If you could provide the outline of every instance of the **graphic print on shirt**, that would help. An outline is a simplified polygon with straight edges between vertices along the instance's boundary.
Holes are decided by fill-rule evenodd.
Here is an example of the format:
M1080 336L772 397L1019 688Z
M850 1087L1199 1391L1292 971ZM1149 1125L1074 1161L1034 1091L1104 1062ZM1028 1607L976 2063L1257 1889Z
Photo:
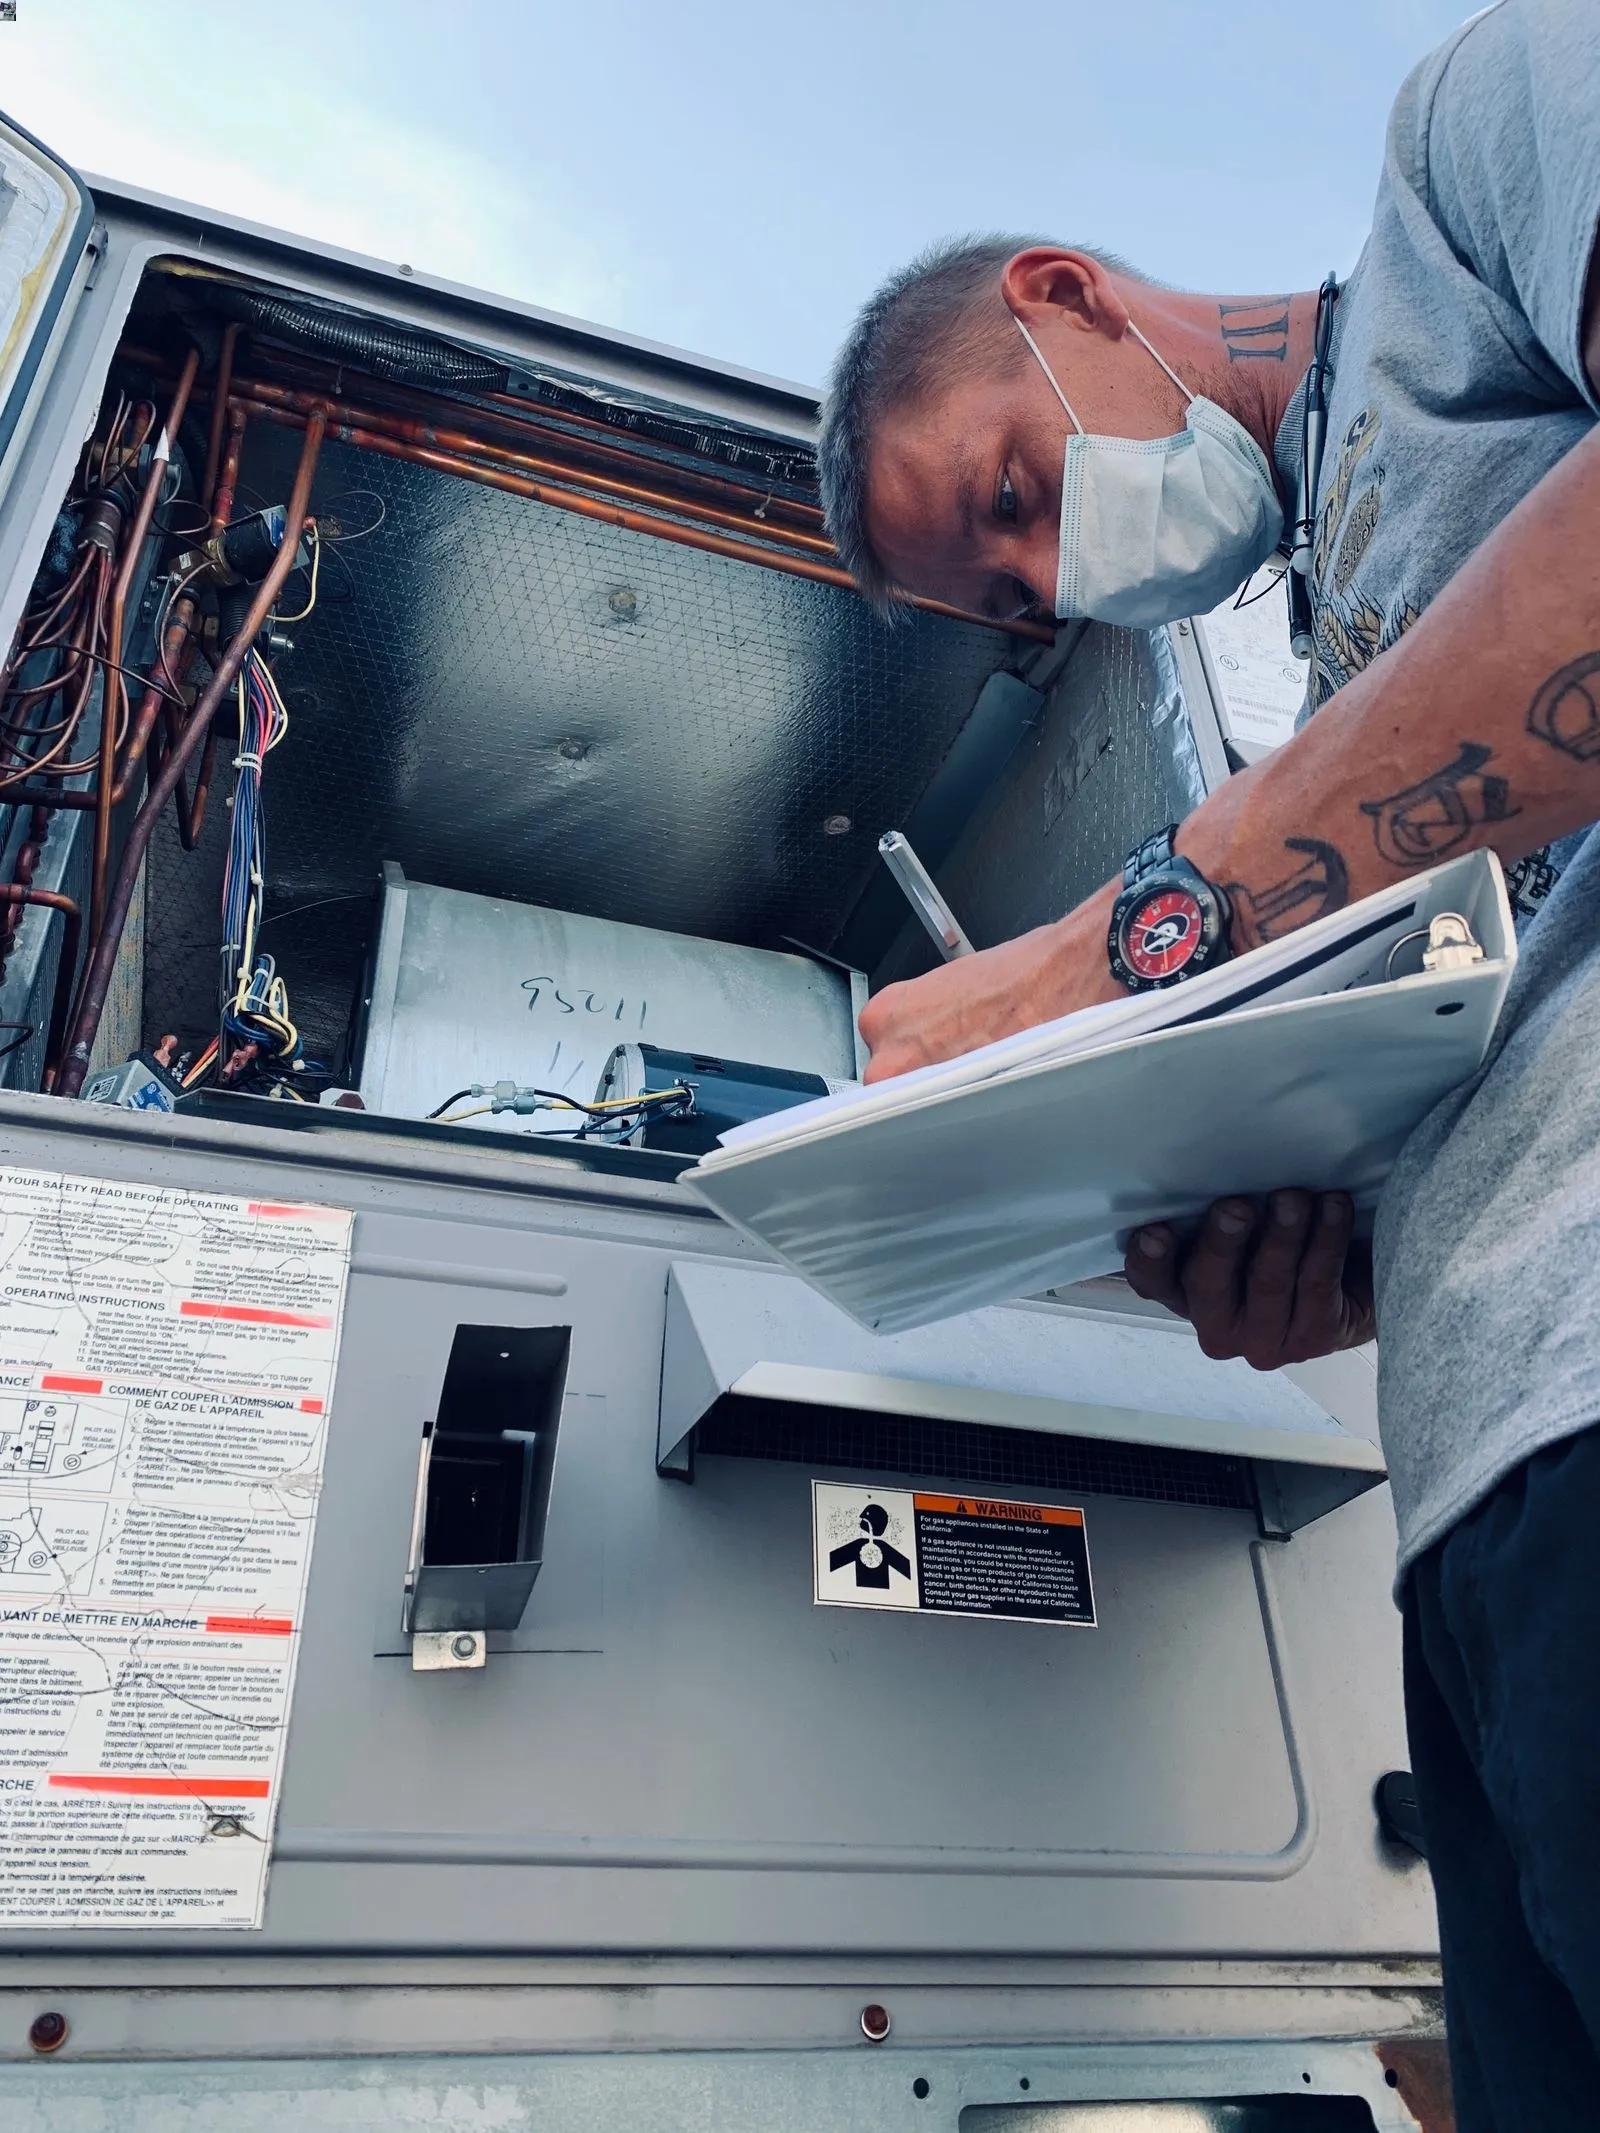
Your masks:
M1402 587L1386 612L1362 590L1356 576L1379 525L1385 468L1368 460L1382 428L1382 412L1371 402L1350 422L1343 439L1332 485L1320 512L1312 560L1314 647L1309 690L1316 708L1390 646L1417 620L1422 608Z
M1334 479L1318 517L1311 576L1314 619L1314 644L1308 689L1312 707L1318 708L1382 652L1389 650L1421 615L1421 605L1402 586L1386 611L1364 593L1356 577L1379 526L1386 469L1373 453L1383 425L1382 411L1371 402L1353 418L1344 435ZM1515 915L1523 922L1535 915L1560 876L1545 847L1506 867L1506 888Z

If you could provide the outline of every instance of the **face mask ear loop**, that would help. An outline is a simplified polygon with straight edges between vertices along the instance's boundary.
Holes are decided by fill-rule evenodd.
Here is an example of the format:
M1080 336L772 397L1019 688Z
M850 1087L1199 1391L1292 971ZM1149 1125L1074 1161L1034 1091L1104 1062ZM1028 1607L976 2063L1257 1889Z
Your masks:
M1128 323L1128 330L1153 358L1171 381L1184 396L1186 404L1191 404L1197 396L1184 383L1155 349L1131 318Z
M1012 314L1019 331L1039 364L1078 435L1086 434L1073 409L1059 385L1049 365L1028 328L1016 314Z

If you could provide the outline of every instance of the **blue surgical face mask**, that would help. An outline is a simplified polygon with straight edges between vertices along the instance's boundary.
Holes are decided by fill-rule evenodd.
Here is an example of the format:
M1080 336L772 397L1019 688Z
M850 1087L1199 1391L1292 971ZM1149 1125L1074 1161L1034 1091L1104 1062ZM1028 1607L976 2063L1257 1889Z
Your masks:
M1130 320L1129 330L1188 400L1186 427L1176 435L1147 441L1086 434L1028 328L1018 318L1017 325L1074 426L1065 451L1055 609L1058 618L1086 617L1132 627L1146 627L1206 613L1226 599L1275 550L1283 530L1283 514L1265 454L1241 424L1212 401L1192 394Z

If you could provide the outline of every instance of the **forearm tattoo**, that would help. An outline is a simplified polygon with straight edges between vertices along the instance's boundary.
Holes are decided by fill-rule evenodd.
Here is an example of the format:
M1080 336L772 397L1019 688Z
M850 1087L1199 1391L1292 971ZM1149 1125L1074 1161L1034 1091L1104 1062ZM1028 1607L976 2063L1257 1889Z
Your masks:
M1582 764L1600 761L1600 651L1592 651L1556 670L1540 687L1530 705L1525 725L1528 733Z
M1512 803L1507 779L1485 772L1494 751L1477 742L1462 742L1454 759L1415 784L1385 798L1360 803L1361 812L1372 820L1379 855L1402 870L1435 864L1461 848L1479 827L1508 820L1521 811Z
M1255 948L1346 905L1349 893L1348 867L1338 849L1330 843L1306 838L1285 839L1287 852L1303 855L1301 865L1280 880L1258 890L1237 880L1223 885L1232 905L1234 945L1240 951Z

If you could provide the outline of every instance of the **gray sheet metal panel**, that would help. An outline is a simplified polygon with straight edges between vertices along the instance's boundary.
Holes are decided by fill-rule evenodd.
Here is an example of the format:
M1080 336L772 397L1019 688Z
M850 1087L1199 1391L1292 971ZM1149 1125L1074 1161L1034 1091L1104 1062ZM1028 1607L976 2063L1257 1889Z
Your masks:
M46 2003L67 2016L74 2058L214 2061L346 2054L375 2058L461 2053L829 2050L860 2043L859 2010L870 2000L889 2006L895 2037L932 2050L943 2044L1014 2050L1047 2038L1055 2045L1156 2044L1179 2036L1294 2040L1437 2034L1441 2019L1436 1975L1405 1963L1269 1965L1113 1961L998 1965L940 1954L801 1961L754 1957L698 1961L430 1957L425 1960L222 1958L204 1966L169 1956L153 1974L150 1958L31 1958L9 1967L31 1981L0 1983L0 2063L17 2054L33 2013Z
M493 2063L440 2057L342 2064L314 2059L121 2065L0 2066L0 2098L10 2133L59 2133L62 2127L137 2133L276 2133L287 2123L311 2133L341 2133L369 2121L446 2133L543 2133L555 2126L563 2133L771 2133L998 2133L1201 2133L1238 2124L1216 2109L1219 2099L1284 2095L1357 2098L1367 2103L1375 2133L1415 2133L1416 2122L1370 2047L1342 2042L1181 2044L1146 2049L1110 2046L946 2052L922 2038L880 2047L800 2053L722 2052L505 2057Z
M1064 1303L1051 1309L1025 1305L978 1310L906 1335L874 1336L788 1275L684 1262L671 1268L657 1461L671 1471L683 1439L723 1392L900 1415L929 1416L1129 1443L1211 1451L1266 1464L1271 1487L1270 1527L1290 1532L1380 1481L1382 1456L1364 1436L1344 1432L1329 1413L1282 1375L1262 1376L1241 1363L1217 1363L1198 1354L1192 1339L1173 1319L1141 1320Z
M74 1936L70 1951L457 1949L677 1952L758 1947L797 1956L938 1948L967 1958L1125 1952L1425 1955L1433 1943L1426 1875L1380 1855L1369 1806L1373 1779L1402 1758L1386 1499L1377 1491L1282 1547L1255 1543L1246 1515L1100 1499L1087 1506L1103 1628L1070 1634L1026 1625L893 1619L810 1607L808 1470L708 1458L693 1489L655 1477L655 1413L668 1263L698 1250L735 1265L760 1262L664 1185L542 1186L550 1166L473 1151L300 1137L62 1111L43 1099L0 1099L0 1160L354 1206L357 1244L266 1931L260 1937ZM571 1324L575 1333L548 1561L527 1620L546 1648L497 1653L481 1675L413 1675L394 1638L417 1435L458 1323ZM485 1266L528 1286L473 1287Z

